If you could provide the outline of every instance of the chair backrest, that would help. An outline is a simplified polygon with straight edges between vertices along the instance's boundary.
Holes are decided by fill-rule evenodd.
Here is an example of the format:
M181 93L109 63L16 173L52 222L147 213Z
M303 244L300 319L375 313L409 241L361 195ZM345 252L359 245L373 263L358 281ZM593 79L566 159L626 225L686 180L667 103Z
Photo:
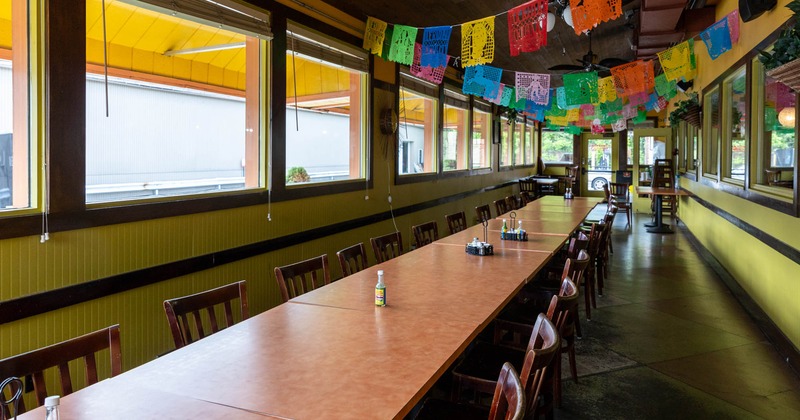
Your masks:
M520 379L524 389L527 403L526 412L533 412L538 404L538 399L545 376L547 368L551 366L558 353L560 358L560 337L554 324L545 315L540 313L534 325L527 349L520 375Z
M534 201L535 200L534 193L526 191L521 191L519 195L520 197L522 206L524 206Z
M235 299L239 299L239 307L242 321L250 316L246 288L246 281L242 280L238 282L190 295L163 301L164 308L176 348L180 348L230 326L234 324L233 307L232 303ZM217 318L217 305L222 305L225 315L223 324ZM207 315L210 332L204 325L202 313Z
M567 250L567 257L573 259L577 258L580 251L588 248L589 241L589 237L583 231L579 231L575 237L571 238Z
M485 203L485 205L476 206L475 209L478 223L482 223L484 221L492 219L491 212L489 205Z
M574 181L578 174L578 171L580 167L579 165L571 165L565 167L565 176L570 178Z
M110 376L116 376L122 372L119 326L115 325L97 331L25 353L0 360L0 378L32 376L37 405L42 405L46 397L57 394L63 396L73 393L73 387L68 362L78 359L83 359L85 367L85 382L87 386L98 382L96 353L108 349L110 357ZM60 379L61 393L49 392L46 387L44 372L48 369L58 367ZM12 415L23 414L26 410L24 403L20 398L17 413L11 413L9 407L2 407L4 418L12 418ZM8 396L2 395L4 402Z
M341 250L336 253L341 269L343 277L345 277L362 270L368 267L366 251L364 244L361 242Z
M451 235L461 231L465 230L467 227L467 223L464 211L460 211L460 212L452 214L444 215Z
M373 250L374 251L377 263L381 263L401 255L403 252L402 238L400 232L393 232L388 234L370 239Z
M535 194L536 192L536 182L531 179L527 178L525 179L521 179L519 180L519 184L520 192L527 192L531 194Z
M563 279L561 287L558 294L553 296L546 314L547 318L551 320L556 327L558 332L563 336L565 326L570 326L574 325L574 318L577 314L578 304L578 286L568 277Z
M520 420L524 417L525 411L525 395L523 386L516 371L511 363L505 361L498 378L492 402L490 409L489 420Z
M498 216L509 212L512 209L509 209L508 204L505 199L499 199L501 200L496 200L493 202L498 215Z
M630 191L629 188L630 184L626 183L609 183L610 192L610 198L617 202L627 203L630 201L629 196Z
M778 183L781 179L781 170L779 170L765 169L766 180L768 185L778 185Z
M323 255L296 263L280 267L275 268L275 274L284 302L309 291L330 283L330 277L327 253ZM321 272L321 279L319 272Z
M416 247L419 248L423 246L431 243L439 239L438 232L438 224L434 221L430 221L419 225L412 226L412 232L415 239Z
M506 204L509 210L510 211L519 209L520 206L517 199L514 195L510 195L510 196L505 197Z

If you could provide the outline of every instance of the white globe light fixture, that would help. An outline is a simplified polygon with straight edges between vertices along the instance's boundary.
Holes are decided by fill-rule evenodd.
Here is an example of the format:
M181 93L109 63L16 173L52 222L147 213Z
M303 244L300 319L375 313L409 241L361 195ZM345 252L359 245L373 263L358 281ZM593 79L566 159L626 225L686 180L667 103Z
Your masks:
M786 107L779 112L778 119L779 123L784 127L791 128L795 126L796 115L796 111L794 107Z
M562 17L567 25L571 27L573 27L573 23L571 11L571 6L567 5L563 12Z
M556 18L555 14L551 12L548 12L547 17L547 32L551 32L555 26Z

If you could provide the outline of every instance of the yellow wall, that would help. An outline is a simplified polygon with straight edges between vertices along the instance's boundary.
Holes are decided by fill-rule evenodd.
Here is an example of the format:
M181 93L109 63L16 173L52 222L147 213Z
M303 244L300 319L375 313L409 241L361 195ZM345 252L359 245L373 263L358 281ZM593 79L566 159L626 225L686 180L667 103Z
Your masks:
M680 217L692 233L721 263L791 341L800 349L800 305L797 300L800 295L800 266L739 228L704 207L693 199L682 198L679 209ZM800 219L790 216L687 179L682 178L681 186L699 197L796 249L800 249ZM788 0L779 0L776 8L751 22L741 24L739 44L713 62L708 55L702 42L695 43L698 60L698 76L695 82L695 90L700 92L716 78L730 69L741 57L754 49L756 45L781 25L792 13L784 7ZM717 6L717 20L739 6L737 0L723 0Z

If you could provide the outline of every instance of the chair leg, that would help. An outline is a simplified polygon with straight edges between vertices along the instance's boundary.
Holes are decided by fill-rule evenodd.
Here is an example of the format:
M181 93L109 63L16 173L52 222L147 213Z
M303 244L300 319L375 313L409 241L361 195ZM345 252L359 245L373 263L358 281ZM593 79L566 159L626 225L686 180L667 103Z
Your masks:
M567 350L569 358L570 369L572 378L575 383L578 383L577 369L576 364L575 348L574 341L574 337L572 338L568 338L568 345Z
M581 339L582 337L582 333L581 329L579 316L576 316L575 319L575 334L578 339Z
M557 351L554 369L555 373L553 384L553 388L554 398L555 407L560 408L561 406L561 395L562 388L561 379L562 365L561 348Z
M585 290L584 289L585 302L585 307L586 317L587 321L591 321L591 296L593 293L592 281L593 282L591 274L587 276L584 282Z
M626 210L627 222L629 223L626 225L630 227L632 222L632 210L631 208L627 208Z

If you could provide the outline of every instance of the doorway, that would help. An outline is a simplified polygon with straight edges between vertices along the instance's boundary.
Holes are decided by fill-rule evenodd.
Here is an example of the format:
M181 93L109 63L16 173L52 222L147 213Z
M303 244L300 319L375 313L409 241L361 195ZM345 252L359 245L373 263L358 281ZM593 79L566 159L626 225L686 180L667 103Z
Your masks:
M602 197L604 196L603 186L613 181L613 175L618 152L616 145L618 144L618 134L594 134L584 133L581 137L582 152L581 155L581 181L580 190L581 196Z
M632 185L648 186L651 184L653 165L656 159L673 159L672 150L672 128L642 128L632 130L629 134L627 144L627 161L628 169L632 171ZM634 212L650 212L650 198L633 194Z

